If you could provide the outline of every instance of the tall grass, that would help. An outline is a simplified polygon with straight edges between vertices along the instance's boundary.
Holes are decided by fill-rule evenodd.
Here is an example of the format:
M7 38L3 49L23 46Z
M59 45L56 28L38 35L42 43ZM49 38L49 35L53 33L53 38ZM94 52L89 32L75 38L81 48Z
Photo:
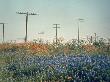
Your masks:
M30 43L32 42L26 43L9 43L0 44L0 82L71 82L97 82L109 82L110 80L110 47L109 49L110 46L103 43L93 43L93 45L90 44L86 45L85 46L82 40L78 45L77 41L74 40L70 42L63 44L59 42L57 46L55 43L50 44L40 43Z

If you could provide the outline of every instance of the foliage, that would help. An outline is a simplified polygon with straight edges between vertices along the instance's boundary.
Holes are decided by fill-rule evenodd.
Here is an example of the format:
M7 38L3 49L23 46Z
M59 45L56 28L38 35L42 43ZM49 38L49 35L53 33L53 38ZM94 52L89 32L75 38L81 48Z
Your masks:
M35 43L31 42L25 43L6 43L0 44L0 82L22 82L20 81L29 82L73 82L109 82L110 80L110 45L105 43L105 40L101 38L99 41L95 42L92 44L84 44L84 41L82 40L79 41L79 43L77 43L77 40L72 40L66 43L62 43L59 39L58 44L54 43Z
M17 51L15 52L5 52L5 54L0 56L5 58L3 59L9 62L4 62L6 63L2 66L1 67L0 76L0 80L3 82L7 81L10 82L14 81L17 82L25 81L28 82L43 82L47 81L54 82L58 81L63 82L67 81L86 82L105 82L103 81L108 82L110 81L109 76L110 78L110 56L108 55L94 55L96 54L92 55L85 54L75 55L69 54L67 55L63 53L55 54L51 56L45 56L31 55L27 55L27 53L23 53L24 51L22 53Z

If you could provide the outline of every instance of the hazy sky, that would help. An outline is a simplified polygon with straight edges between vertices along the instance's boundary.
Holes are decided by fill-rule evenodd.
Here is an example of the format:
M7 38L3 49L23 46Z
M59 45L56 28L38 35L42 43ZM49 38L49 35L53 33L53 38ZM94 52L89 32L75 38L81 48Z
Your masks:
M55 29L53 28L53 24L57 23L60 24L61 29L58 29L58 35L59 37L63 37L66 39L76 38L77 36L77 20L78 18L82 18L85 19L83 23L82 21L80 24L80 35L81 37L85 37L88 35L94 35L94 33L96 33L101 37L109 37L110 39L110 0L0 0L0 22L2 22L9 23L5 25L5 33L6 35L5 40L19 40L20 38L24 38L25 34L25 15L20 15L15 13L18 12L30 12L39 13L39 16L29 16L28 27L28 40L31 40L40 37L38 34L38 32L44 32L46 33L42 36L46 38L44 39L50 39L48 40L55 38ZM2 25L0 25L0 41L2 41Z

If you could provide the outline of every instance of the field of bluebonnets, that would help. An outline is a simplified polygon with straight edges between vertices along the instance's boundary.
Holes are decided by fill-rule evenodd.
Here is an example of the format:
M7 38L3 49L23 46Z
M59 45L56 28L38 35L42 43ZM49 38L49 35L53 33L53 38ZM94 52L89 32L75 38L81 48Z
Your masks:
M44 46L47 46L47 50L46 48L43 48L45 52L41 53L34 52L37 50L31 51L30 47L26 45L24 48L24 46L20 47L18 45L14 44L13 45L7 44L8 46L10 45L11 47L6 47L6 46L2 49L1 47L0 52L0 82L110 82L110 51L108 47L106 51L105 49L105 45L101 45L95 44L95 47L91 47L92 49L93 51L92 52L90 48L88 53L88 46L86 51L86 47L84 48L83 49L81 44L81 46L77 46L73 44L66 44L64 45L60 44L57 48L50 44ZM36 49L36 46L35 48L31 48L33 49ZM38 49L41 49L42 47L41 48L37 48ZM94 51L93 48L94 48L95 48ZM35 45L38 43L34 44ZM39 50L41 52L42 50L41 51Z

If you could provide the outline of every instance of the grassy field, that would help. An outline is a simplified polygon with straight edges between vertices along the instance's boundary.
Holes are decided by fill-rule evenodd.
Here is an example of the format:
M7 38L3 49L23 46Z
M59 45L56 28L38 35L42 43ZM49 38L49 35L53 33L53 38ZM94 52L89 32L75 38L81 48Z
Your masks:
M109 50L107 51L104 46L99 47L94 45L82 45L76 46L72 44L60 44L56 47L55 48L55 44L49 44L27 43L24 43L20 44L1 44L0 47L0 82L110 82L110 57Z

